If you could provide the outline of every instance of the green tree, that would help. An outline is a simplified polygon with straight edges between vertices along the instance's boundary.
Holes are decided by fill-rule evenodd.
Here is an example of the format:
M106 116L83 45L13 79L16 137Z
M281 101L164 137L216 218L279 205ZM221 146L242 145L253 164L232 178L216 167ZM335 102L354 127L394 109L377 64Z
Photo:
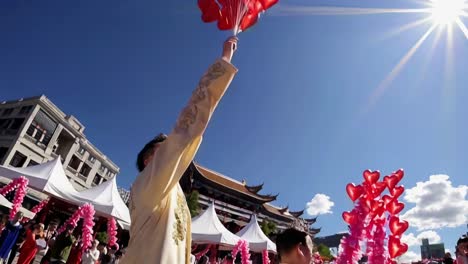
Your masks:
M319 252L320 256L324 258L331 259L333 257L331 253L329 248L325 245L323 244L319 244L317 247L317 251Z
M277 229L277 227L275 223L266 219L265 219L261 222L260 226L262 230L266 236L270 236L272 234L276 233Z
M101 243L107 243L108 237L107 232L98 232L96 235L96 239Z
M186 201L192 218L198 215L200 210L199 201L199 192L197 191L192 191L190 194L186 195Z

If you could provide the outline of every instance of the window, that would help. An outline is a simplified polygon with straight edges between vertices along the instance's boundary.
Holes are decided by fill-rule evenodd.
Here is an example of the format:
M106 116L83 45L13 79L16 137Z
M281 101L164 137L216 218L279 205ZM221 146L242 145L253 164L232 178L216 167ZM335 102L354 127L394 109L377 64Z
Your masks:
M17 151L16 151L11 161L10 160L10 165L14 167L22 167L24 164L26 160L26 156L21 153Z
M100 171L103 172L105 172L106 168L104 165L101 165L100 167Z
M78 157L77 158L74 154L68 166L76 171L78 168L81 162L81 161Z
M2 163L3 159L6 155L6 152L7 154L9 148L5 147L0 147L0 163Z
M0 129L7 129L9 126L12 120L13 119L0 119Z
M86 177L88 176L91 170L91 167L87 166L89 165L84 164L81 169L80 172L80 174Z
M98 185L100 184L102 177L101 175L97 174L96 175L93 180L93 184Z
M78 151L79 154L83 156L86 152L86 150L82 147L80 147L80 149Z
M2 114L2 116L8 116L12 114L14 109L15 108L7 108L6 110L5 108Z
M38 162L35 162L35 161L31 159L28 164L28 166L31 166L38 165Z
M11 124L10 129L14 130L18 130L21 126L23 123L25 119L23 118L15 118L13 121L12 126Z
M27 114L31 111L33 106L31 105L27 106L23 106L20 111L19 114L23 114L21 115Z
M93 163L97 160L96 159L95 157L90 155L88 158L88 160L92 163Z

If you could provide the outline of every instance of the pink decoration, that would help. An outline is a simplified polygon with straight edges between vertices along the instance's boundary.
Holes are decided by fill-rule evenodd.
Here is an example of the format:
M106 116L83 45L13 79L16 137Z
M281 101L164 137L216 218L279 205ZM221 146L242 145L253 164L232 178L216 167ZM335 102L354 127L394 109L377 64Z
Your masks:
M233 263L234 263L237 257L237 255L240 251L241 255L241 258L242 264L249 264L250 255L249 250L249 245L247 241L243 240L239 240L239 241L233 249L232 252Z
M386 235L385 226L386 221L384 216L383 219L378 219L382 221L373 221L372 227L376 229L366 234L367 238L367 247L368 263L381 263L383 264L388 257L385 247L385 241Z
M47 204L50 201L47 199L42 201L37 205L35 206L31 209L31 212L37 215ZM22 221L22 223L24 223L30 220L31 219L29 219L25 217L24 217Z
M268 252L267 250L263 250L262 253L263 264L270 264L270 260L269 257Z
M108 220L107 224L108 240L108 245L111 246L117 246L117 248L119 247L117 243L117 227L115 218L111 217Z
M407 251L408 246L400 241L400 237L408 227L408 223L400 220L397 214L403 210L404 204L397 200L404 191L404 186L396 186L404 176L404 172L400 169L389 176L385 176L379 183L380 173L377 171L373 172L368 170L363 173L364 180L361 185L348 184L346 190L352 201L357 200L355 208L350 212L343 212L343 219L349 224L350 234L348 237L342 239L341 244L342 251L335 262L338 264L346 264L357 263L362 256L361 247L361 242L367 242L368 264L393 264L397 262L393 259ZM388 212L388 219L390 219L390 225L391 234L388 240L388 247L385 242L387 235L385 227L387 220L386 212ZM387 187L390 195L381 195ZM362 190L357 188L362 185Z
M346 237L341 240L341 246L343 250L341 254L337 257L336 263L339 264L357 263L361 259L362 255L360 244L360 242L364 237L365 233L364 232L366 226L367 214L364 208L365 206L362 202L358 202L353 212L357 219L356 224L349 225L350 232L350 236Z
M12 207L10 211L10 220L12 220L18 212L21 207L23 200L26 195L27 191L27 186L29 182L29 181L26 177L22 176L21 177L13 180L14 185L13 186L17 189L14 198Z
M199 252L195 254L195 257L197 261L203 256L207 254L210 250L212 246L213 245L207 245L206 248Z
M81 207L60 227L58 231L59 234L64 231L68 225L75 227L77 226L79 220L83 217L82 238L82 250L84 251L91 247L93 239L93 229L94 223L93 218L94 220L95 211L93 205L89 204L86 204Z
M95 211L93 205L89 204L85 204L82 208L83 213L82 214L83 219L82 236L82 248L83 252L90 248L92 244L93 238L93 229L94 223L93 218L94 220Z
M322 264L324 263L322 258L319 253L318 254L317 252L313 254L313 264Z

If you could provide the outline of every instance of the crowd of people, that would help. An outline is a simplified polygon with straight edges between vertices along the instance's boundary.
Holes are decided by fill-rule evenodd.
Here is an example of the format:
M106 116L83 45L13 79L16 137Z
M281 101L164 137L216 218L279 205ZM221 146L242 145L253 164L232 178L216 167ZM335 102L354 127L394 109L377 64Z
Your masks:
M65 231L59 234L57 230L60 223L58 220L51 220L46 229L44 223L37 223L33 220L29 221L22 226L23 214L19 211L15 216L11 222L4 218L0 226L1 230L0 241L0 264L33 264L35 261L41 264L118 264L124 254L124 250L118 250L117 246L109 246L105 243L94 240L91 247L83 251L80 236L80 230L75 230L74 226L69 225L65 227Z

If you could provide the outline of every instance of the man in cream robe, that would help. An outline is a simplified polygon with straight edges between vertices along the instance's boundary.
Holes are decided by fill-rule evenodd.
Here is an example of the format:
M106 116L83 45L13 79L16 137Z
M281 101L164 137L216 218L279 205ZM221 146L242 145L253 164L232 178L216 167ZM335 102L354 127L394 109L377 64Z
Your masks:
M201 143L203 134L215 109L231 82L237 70L230 62L236 48L237 38L233 37L224 42L223 56L214 63L202 77L189 102L180 115L173 130L168 137L152 145L150 157L143 156L143 167L138 160L138 165L141 172L134 183L131 190L131 217L130 242L122 263L127 264L190 264L191 236L191 217L186 202L184 194L179 184L180 179L194 157Z

